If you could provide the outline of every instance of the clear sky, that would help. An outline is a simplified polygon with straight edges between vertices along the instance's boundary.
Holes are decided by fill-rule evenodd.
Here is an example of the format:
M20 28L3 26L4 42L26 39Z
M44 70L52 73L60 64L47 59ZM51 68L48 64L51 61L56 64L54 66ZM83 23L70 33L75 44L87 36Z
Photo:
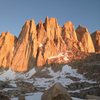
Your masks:
M65 22L70 20L71 21L74 23L75 27L76 27L80 24L87 27L88 28L90 32L94 32L96 30L100 30L100 0L0 0L0 34L3 31L8 31L16 35L17 37L20 32L22 27L26 20L30 19L34 19L36 23L37 24L41 18L44 22L44 20L46 16L50 17L54 17L58 19L58 23L62 26Z

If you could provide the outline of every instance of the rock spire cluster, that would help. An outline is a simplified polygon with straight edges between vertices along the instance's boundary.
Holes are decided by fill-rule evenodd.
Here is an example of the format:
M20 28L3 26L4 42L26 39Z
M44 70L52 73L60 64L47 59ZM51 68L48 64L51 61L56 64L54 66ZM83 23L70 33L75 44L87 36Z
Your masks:
M24 72L35 66L41 67L49 63L59 62L59 58L60 59L62 63L62 59L63 60L67 61L68 59L66 59L65 55L67 52L76 53L80 52L91 53L100 52L100 31L97 31L90 35L90 34L87 28L82 26L79 26L75 31L74 24L70 21L66 22L62 27L59 25L56 18L50 18L46 17L44 24L40 19L40 22L36 25L34 21L35 20L27 20L22 28L22 29L18 37L18 38L10 33L8 32L2 32L0 36L0 67L9 68L10 66L12 70L20 72ZM69 55L67 53L67 58L68 58Z

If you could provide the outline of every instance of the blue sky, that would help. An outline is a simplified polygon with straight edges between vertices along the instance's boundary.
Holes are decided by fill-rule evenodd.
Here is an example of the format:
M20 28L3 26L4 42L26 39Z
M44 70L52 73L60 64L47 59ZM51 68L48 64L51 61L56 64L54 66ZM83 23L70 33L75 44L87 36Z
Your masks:
M89 29L90 32L94 32L96 30L100 30L100 0L0 0L0 33L4 31L8 31L16 35L17 37L20 32L22 27L26 20L30 19L34 19L36 23L37 24L41 18L44 22L46 16L50 17L54 17L57 18L59 24L60 24L62 27L65 22L71 20L74 24L76 28L79 24L85 26Z

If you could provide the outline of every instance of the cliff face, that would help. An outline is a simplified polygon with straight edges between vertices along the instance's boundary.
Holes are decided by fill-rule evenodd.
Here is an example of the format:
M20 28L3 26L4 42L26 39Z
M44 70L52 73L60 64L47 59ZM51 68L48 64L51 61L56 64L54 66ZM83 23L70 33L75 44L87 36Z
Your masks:
M87 28L85 27L79 26L76 30L78 41L83 45L79 47L81 48L81 50L85 51L83 52L87 52L91 53L95 52L95 51L92 39L91 38L90 33L89 33Z
M75 52L72 50L77 49L77 51L79 47L78 42L77 36L76 32L74 28L74 24L70 21L66 22L62 28L62 35L63 39L66 44L68 52L69 51Z
M93 33L91 35L94 45L95 49L95 51L100 53L100 31L97 31Z
M39 40L41 39L42 41L38 41L39 43L39 47L37 59L37 65L41 67L42 66L46 63L48 58L56 55L61 52L67 51L66 50L66 45L63 39L62 38L61 34L62 32L62 28L58 25L57 20L58 19L52 18L48 18L48 16L45 20L44 27L42 23L41 24L39 23L38 27L41 26L40 29L40 31L38 33L38 38ZM42 34L44 35L41 35Z
M1 36L0 37L0 67L8 68L11 64L12 59L14 50L15 48L15 44L17 40L18 39L14 36L10 34L12 33L6 32L2 32Z
M35 59L37 54L37 45L38 47L37 42L37 35L36 26L34 20L30 20L28 21L27 21L23 27L21 32L18 38L18 41L17 41L15 49L14 54L12 61L11 68L16 71L26 71L33 66L34 66Z
M77 41L77 36L74 28L74 24L70 21L69 21L65 23L63 27L63 34L64 34L66 38L76 41Z
M22 72L26 71L34 66L43 67L43 65L53 63L66 63L73 59L73 58L77 58L76 56L80 54L80 52L85 52L89 53L97 51L100 46L100 42L99 33L94 33L91 40L91 38L90 34L87 29L87 28L80 26L75 31L74 26L75 25L71 22L70 21L65 23L63 27L61 27L58 23L56 18L50 18L46 17L44 24L41 20L38 24L37 26L34 21L35 20L30 20L26 21L18 38L18 39L14 36L12 35L8 32L3 32L0 37L0 67L6 67L4 68L11 67L12 70ZM92 41L93 38L93 43ZM95 44L95 49L94 47Z

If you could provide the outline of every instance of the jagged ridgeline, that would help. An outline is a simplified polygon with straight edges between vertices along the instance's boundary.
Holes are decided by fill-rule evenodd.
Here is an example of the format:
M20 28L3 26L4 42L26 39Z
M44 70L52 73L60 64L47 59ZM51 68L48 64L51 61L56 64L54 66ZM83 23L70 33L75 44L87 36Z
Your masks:
M58 23L56 18L50 18L46 17L44 24L41 20L38 24L37 26L34 21L35 20L27 20L22 28L22 29L18 37L18 38L10 33L8 32L2 32L0 38L0 67L9 68L9 66L12 70L22 72L26 71L34 66L41 67L42 67L46 64L57 63L66 63L74 59L80 59L87 53L91 53L100 52L100 31L97 31L92 34L92 38L87 28L82 26L78 26L78 27L75 31L73 23L69 21L67 22L61 27Z

